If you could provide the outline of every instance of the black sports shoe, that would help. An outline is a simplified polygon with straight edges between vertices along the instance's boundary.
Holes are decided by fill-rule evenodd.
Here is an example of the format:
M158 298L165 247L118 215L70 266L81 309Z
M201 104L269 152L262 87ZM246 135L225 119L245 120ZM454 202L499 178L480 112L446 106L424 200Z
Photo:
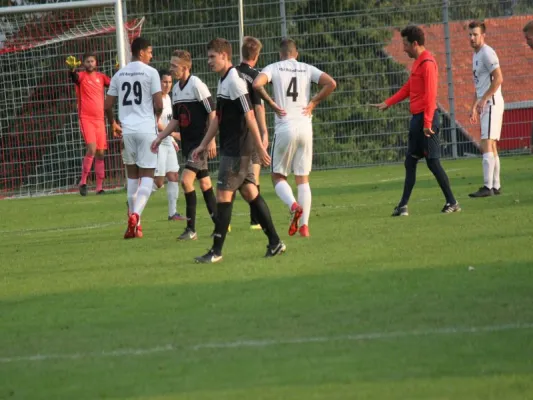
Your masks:
M449 213L460 212L461 210L460 206L458 202L456 202L456 203L452 205L453 204L446 203L443 208L441 212L444 213Z
M102 195L107 193L102 189L102 190L96 192L96 195Z
M266 258L273 257L277 255L279 255L285 252L286 250L286 245L281 241L276 245L272 246L268 245L267 247L267 251L265 255Z
M205 255L201 256L195 258L195 262L198 263L214 263L218 262L222 260L222 255L218 255L213 251L215 250L211 249Z
M186 227L184 231L177 239L178 241L182 241L197 240L197 233L188 227Z
M496 189L496 188L491 189L493 190L493 194L496 195L500 195L501 193L501 188Z
M409 215L408 210L408 206L406 205L401 207L399 206L395 207L391 216L395 217L400 216L407 216Z
M81 184L83 185L79 185L79 192L81 196L87 196L88 191L87 186L86 184Z
M485 197L489 197L493 195L493 189L489 189L488 187L484 186L478 189L478 191L470 194L469 193L469 197L474 198Z

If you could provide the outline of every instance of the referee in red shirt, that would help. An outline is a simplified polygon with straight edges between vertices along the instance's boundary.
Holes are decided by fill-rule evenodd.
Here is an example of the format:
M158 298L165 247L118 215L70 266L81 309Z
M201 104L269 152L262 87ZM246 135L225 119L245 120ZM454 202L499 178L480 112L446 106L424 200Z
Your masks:
M442 209L442 213L451 213L461 211L460 207L452 192L447 175L440 162L439 117L437 106L437 91L438 69L435 59L424 47L425 39L423 30L416 26L408 26L401 31L404 50L410 58L415 59L409 79L399 91L391 97L381 103L372 105L382 111L399 102L409 97L410 101L410 110L412 117L410 123L408 139L408 148L405 162L406 174L403 194L399 204L393 211L392 216L408 216L408 202L416 181L416 169L419 159L425 158L428 167L435 177L446 199L446 203Z

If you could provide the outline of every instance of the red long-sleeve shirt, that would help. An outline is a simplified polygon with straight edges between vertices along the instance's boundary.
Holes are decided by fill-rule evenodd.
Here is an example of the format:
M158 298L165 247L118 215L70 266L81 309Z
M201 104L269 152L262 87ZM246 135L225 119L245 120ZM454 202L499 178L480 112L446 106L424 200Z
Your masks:
M424 128L431 128L434 114L437 107L437 93L438 67L436 61L429 51L425 50L414 62L409 79L399 91L385 101L389 107L409 97L410 99L410 111L412 115L424 112Z

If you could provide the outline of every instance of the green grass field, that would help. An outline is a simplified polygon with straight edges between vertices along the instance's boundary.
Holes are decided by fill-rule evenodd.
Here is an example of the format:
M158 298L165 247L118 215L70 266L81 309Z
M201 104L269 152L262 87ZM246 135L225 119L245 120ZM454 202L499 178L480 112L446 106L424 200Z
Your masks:
M467 194L481 186L480 159L444 162L464 211L449 216L439 213L445 201L428 169L421 163L408 218L389 217L402 192L403 165L314 173L312 183L314 199L309 239L287 237L288 213L263 176L263 191L288 250L284 256L263 260L267 240L261 232L248 230L247 204L238 199L222 264L198 265L191 261L210 247L211 224L199 195L199 241L188 243L175 242L185 223L166 221L166 191L155 192L143 215L144 238L125 242L125 192L96 197L71 195L0 201L0 398L13 399L306 399L533 399L533 173L531 157L502 159L503 195L484 199L469 199ZM184 199L180 197L178 211L184 211Z

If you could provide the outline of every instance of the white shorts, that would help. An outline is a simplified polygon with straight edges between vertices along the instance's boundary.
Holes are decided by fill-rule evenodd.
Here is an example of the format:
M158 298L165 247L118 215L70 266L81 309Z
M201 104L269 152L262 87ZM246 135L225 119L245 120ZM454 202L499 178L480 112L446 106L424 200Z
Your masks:
M497 101L496 105L492 105L492 101L486 104L480 117L481 133L481 139L489 139L499 141L501 134L503 120L504 106L503 99L498 101Z
M151 169L155 169L157 166L157 162L158 156L151 151L151 144L156 137L155 134L141 133L130 133L123 135L124 148L123 155L123 162L127 165L136 165L140 168Z
M313 142L312 126L309 124L284 124L276 127L271 152L271 172L287 176L292 172L296 175L301 176L308 176L312 168Z
M176 151L172 145L166 145L160 144L158 154L158 160L157 165L154 176L165 176L169 172L179 172L179 165Z

